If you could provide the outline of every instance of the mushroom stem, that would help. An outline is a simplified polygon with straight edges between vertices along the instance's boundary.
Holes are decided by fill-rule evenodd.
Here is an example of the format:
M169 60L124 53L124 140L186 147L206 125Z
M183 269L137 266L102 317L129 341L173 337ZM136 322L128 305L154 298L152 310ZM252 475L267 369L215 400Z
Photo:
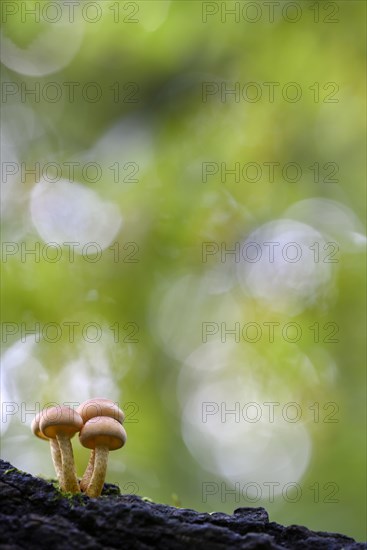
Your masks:
M34 435L41 439L48 440L50 444L50 448L51 456L57 478L60 486L62 479L62 464L61 455L60 451L59 446L56 440L48 437L43 434L40 428L40 421L43 413L38 413L33 420L31 425L31 429Z
M80 487L82 491L85 491L90 483L93 472L95 460L95 449L91 450L89 461L86 469L82 479L80 482Z
M49 438L51 455L53 463L59 484L60 486L62 483L62 460L59 445L56 439L50 439Z
M89 484L86 490L86 494L92 498L100 497L105 479L107 467L108 459L109 449L106 445L96 446L95 453L94 470Z
M77 479L74 461L72 446L71 447L70 437L64 434L57 434L56 438L59 446L61 455L62 463L62 481L61 486L62 490L75 494L80 492L79 484Z

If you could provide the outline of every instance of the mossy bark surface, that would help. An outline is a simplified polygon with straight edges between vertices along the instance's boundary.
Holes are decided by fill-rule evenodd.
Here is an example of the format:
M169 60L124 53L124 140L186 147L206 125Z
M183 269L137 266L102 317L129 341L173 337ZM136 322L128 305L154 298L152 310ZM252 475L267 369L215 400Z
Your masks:
M367 545L359 543L348 537L336 533L314 532L302 526L293 525L286 527L270 521L264 508L238 508L231 516L220 512L209 514L148 502L135 495L120 495L119 488L105 483L103 495L97 499L91 499L84 495L64 496L51 483L17 470L9 463L0 460L0 550L7 550L52 548L58 550L83 549L88 550L125 548L146 550L155 548L204 550L243 549L348 550L366 549Z

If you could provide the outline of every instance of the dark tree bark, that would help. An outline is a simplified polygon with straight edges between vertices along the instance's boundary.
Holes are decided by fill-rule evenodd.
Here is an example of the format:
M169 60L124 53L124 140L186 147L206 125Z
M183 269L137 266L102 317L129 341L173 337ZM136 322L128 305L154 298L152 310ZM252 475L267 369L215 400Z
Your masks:
M306 527L296 525L285 527L270 521L264 508L239 508L231 515L220 513L207 514L148 502L135 495L120 495L117 486L106 484L103 496L98 499L90 499L84 495L64 496L50 483L17 470L9 463L0 460L0 550L33 549L68 550L79 549L88 550L121 548L145 550L154 548L171 549L217 550L230 549L297 549L301 550L334 549L354 550L367 548L365 544L357 543L351 538L339 534L309 531Z

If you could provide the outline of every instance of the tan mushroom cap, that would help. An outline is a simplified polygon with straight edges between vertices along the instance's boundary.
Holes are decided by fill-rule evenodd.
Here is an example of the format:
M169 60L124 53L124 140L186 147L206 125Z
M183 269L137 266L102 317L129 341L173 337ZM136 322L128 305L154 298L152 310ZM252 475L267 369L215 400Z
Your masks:
M116 450L122 447L126 443L127 437L126 432L122 425L115 419L105 416L97 416L99 417L94 417L89 421L86 422L80 432L79 437L81 443L85 448L94 449L99 446L104 446L111 450Z
M116 420L122 424L125 418L123 411L111 400L104 398L93 398L84 402L76 408L76 410L82 418L84 423L95 417L104 416L112 418Z
M49 438L44 435L40 429L40 421L42 414L42 412L38 412L32 421L31 425L31 429L34 435L44 440L48 440Z
M56 407L51 407L42 411L39 427L44 436L48 438L55 438L59 435L65 435L71 438L78 432L79 432L83 425L83 420L77 412L66 406L60 406Z

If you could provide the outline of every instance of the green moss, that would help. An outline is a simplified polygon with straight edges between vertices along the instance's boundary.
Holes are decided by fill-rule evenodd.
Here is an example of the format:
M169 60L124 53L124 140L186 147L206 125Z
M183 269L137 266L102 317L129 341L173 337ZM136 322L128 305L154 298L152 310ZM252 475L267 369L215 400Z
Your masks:
M75 494L58 490L59 499L60 498L66 499L68 500L70 504L70 508L72 509L78 506L85 506L87 502L83 499L85 495L83 493L79 493Z
M181 501L176 493L172 493L171 497L172 497L173 506L179 508L183 507L182 506Z
M46 480L58 491L61 492L60 488L59 483L57 480L51 479Z
M104 489L103 492L101 496L120 496L121 494L119 487L115 486L111 486Z

